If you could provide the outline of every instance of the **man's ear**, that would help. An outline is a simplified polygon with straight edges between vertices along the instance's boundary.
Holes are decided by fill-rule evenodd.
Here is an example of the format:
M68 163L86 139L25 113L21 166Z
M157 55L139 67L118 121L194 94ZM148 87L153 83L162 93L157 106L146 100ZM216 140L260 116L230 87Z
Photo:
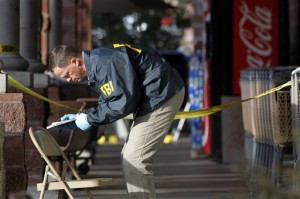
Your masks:
M81 64L81 60L79 58L75 57L71 58L70 62L76 65L76 66L80 66Z

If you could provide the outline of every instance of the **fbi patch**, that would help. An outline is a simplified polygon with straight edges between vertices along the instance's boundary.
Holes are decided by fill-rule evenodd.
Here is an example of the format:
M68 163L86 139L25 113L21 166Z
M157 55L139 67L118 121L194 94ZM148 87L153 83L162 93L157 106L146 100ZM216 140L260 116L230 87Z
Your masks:
M106 96L107 96L111 95L114 91L114 87L113 86L112 81L109 81L109 82L102 85L100 87L101 92Z

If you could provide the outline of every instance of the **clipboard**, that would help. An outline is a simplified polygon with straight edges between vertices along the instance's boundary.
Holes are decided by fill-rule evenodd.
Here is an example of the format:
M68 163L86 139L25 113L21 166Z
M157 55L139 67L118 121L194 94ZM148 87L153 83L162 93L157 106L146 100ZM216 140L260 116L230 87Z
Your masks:
M60 125L75 121L77 119L75 118L67 120L66 120L55 122L54 122L50 125L45 128L48 129L49 129Z

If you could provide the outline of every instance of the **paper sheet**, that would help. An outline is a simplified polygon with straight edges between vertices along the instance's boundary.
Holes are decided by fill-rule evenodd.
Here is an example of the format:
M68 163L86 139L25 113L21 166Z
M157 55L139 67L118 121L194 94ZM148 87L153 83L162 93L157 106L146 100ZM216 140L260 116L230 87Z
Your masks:
M77 119L75 118L73 119L65 120L57 122L54 122L50 125L45 128L48 129L49 129L60 125L75 121Z

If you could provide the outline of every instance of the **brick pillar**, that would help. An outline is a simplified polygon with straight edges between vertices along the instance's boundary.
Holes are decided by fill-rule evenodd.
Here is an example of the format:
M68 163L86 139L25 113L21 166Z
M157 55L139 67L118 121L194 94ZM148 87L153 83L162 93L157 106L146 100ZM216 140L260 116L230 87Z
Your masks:
M4 159L4 165L6 172L6 191L7 195L12 192L17 192L21 191L26 190L27 182L27 174L25 166L24 156L25 152L24 141L24 135L26 123L26 116L24 100L24 94L20 93L0 93L0 122L5 123L5 129L3 149L4 153L3 155Z
M38 152L34 146L30 138L29 133L29 127L45 127L46 125L47 118L49 114L48 107L48 103L30 95L22 93L25 108L25 112L26 124L25 123L26 128L24 131L24 142L22 146L24 147L23 152L25 153L24 162L27 173L27 185L32 185L42 181L43 174L44 168L44 163ZM23 85L40 94L43 96L47 96L48 76L40 73L19 72L7 71L15 79L23 84ZM2 94L5 95L11 96L10 95L15 92L20 92L10 85L9 84L8 89L10 93ZM33 86L38 88L32 88ZM0 123L1 121L1 115L0 117ZM1 108L0 106L0 111L2 111ZM2 112L5 114L5 111ZM1 97L0 102L1 104Z
M4 139L4 135L5 131L4 126L5 128L4 123L0 123L0 198L6 198L6 173L4 165L3 149Z
M27 118L26 119L27 127L25 133L25 163L27 171L28 179L28 185L34 185L39 182L42 182L43 177L43 173L45 165L43 160L35 147L32 142L29 135L29 127L45 127L47 119L46 115L48 115L48 107L47 103L33 96L25 94L24 101L25 101L26 113ZM46 89L40 88L35 88L34 91L44 96L47 96Z

